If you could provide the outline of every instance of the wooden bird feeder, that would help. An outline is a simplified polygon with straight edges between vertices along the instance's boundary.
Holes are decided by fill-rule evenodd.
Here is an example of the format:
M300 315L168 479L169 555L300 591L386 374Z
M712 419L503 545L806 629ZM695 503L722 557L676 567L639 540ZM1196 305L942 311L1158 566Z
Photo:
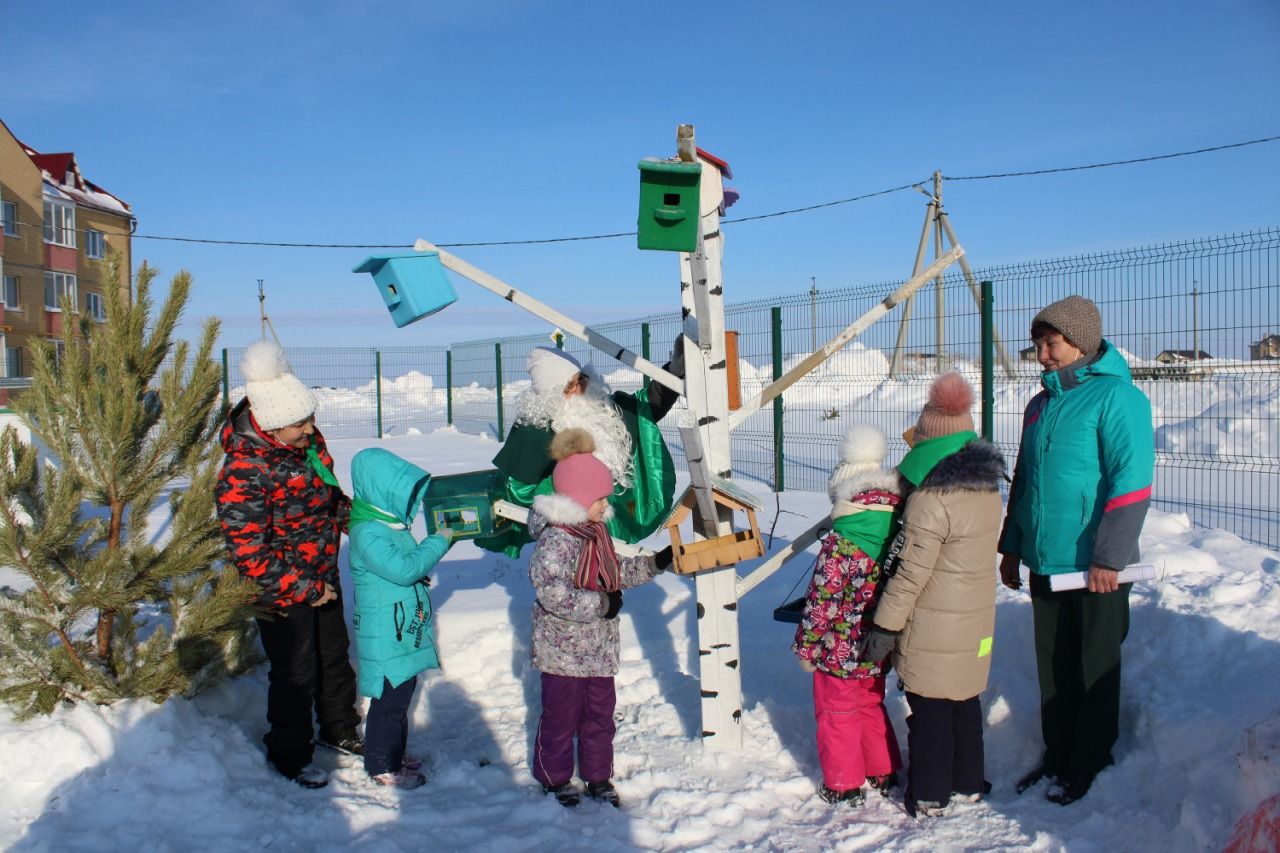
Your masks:
M718 505L746 513L749 529L735 531L726 535L685 543L682 539L679 526L696 509L697 497L692 487L687 488L675 504L665 523L671 539L673 559L672 568L677 574L692 574L696 572L734 564L762 556L764 549L756 514L761 507L749 493L724 478L715 477L711 486L712 499Z

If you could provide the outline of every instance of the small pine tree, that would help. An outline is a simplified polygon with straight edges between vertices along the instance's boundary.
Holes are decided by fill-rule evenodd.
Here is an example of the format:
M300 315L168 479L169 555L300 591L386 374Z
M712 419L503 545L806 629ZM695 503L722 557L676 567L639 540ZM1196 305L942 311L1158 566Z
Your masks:
M194 356L186 342L171 339L192 287L188 272L175 275L158 316L152 318L151 284L156 272L144 264L131 291L121 288L117 259L112 259L105 295L106 323L84 316L63 326L60 352L44 340L32 343L33 383L13 407L49 454L43 465L38 447L23 443L11 427L0 436L0 563L14 568L30 583L26 590L0 589L0 697L24 716L50 711L61 701L109 702L133 696L162 701L175 693L191 695L220 678L242 672L258 661L248 603L254 590L222 561L223 545L214 505L214 486L221 457L215 437L220 421L219 368L212 358L218 321L206 321ZM70 322L76 306L64 301L63 317Z

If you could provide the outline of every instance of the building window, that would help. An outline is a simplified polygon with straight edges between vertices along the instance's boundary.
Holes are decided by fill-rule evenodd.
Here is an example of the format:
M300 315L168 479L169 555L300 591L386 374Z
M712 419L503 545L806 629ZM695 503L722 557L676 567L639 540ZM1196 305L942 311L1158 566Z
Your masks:
M85 238L86 244L85 249L86 257L93 259L102 259L105 255L105 236L103 232L91 229L86 229L85 234Z
M14 347L4 346L4 356L3 375L7 378L18 378L22 376L22 351L20 347Z
M6 275L3 276L3 286L0 290L0 297L3 301L3 306L9 310L20 310L19 297L19 281L17 275Z
M61 301L63 297L67 298L72 306L76 306L76 275L45 271L44 275L45 305L46 310L55 311L61 310Z
M97 321L106 321L104 298L101 295L94 293L86 293L86 312Z
M75 206L47 200L44 200L44 242L71 248L76 248L75 231Z
M18 236L18 208L16 202L5 201L0 204L0 220L2 223L3 234L7 236Z

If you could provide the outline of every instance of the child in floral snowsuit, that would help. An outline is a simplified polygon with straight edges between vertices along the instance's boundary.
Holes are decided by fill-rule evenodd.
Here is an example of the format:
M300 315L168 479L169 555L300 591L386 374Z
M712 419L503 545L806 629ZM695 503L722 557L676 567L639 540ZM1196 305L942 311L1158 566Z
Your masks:
M887 447L883 434L871 426L857 425L843 438L840 464L833 472L828 486L833 505L833 530L822 542L814 575L808 589L801 622L792 647L804 669L814 674L814 697L819 757L824 780L818 795L828 803L846 802L855 806L864 802L863 782L884 792L896 783L896 772L902 765L896 736L883 704L886 676L879 663L859 661L855 648L870 629L872 615L882 587L881 564L891 538L900 498L899 475L881 467Z

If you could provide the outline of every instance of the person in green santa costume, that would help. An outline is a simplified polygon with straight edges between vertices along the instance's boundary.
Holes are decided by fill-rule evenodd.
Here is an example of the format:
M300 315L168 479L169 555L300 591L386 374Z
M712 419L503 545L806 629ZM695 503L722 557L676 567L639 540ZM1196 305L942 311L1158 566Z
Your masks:
M539 346L531 352L525 365L532 384L517 400L515 422L503 446L492 461L506 480L504 500L528 508L536 495L552 493L550 443L555 434L571 427L586 429L596 443L595 455L609 468L616 486L609 502L615 511L607 526L613 538L632 544L652 534L668 515L673 503L675 478L673 462L657 425L675 404L678 394L653 380L637 393L612 392L595 371L561 350ZM516 558L529 539L525 525L516 524L491 537L475 540L480 547ZM667 370L683 377L682 341L678 341Z

